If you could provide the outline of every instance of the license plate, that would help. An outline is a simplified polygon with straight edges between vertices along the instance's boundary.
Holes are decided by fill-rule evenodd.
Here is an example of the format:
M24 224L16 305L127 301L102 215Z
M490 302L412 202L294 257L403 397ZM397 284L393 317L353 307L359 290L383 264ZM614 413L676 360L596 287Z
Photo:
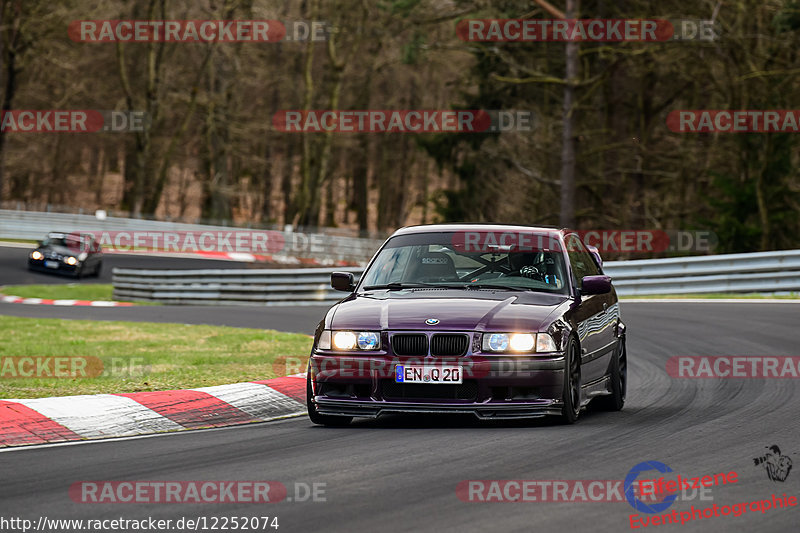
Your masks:
M45 261L44 264L45 267L48 268L56 269L59 268L59 262L55 261Z
M462 367L455 365L396 365L395 382L400 383L448 384L462 384Z

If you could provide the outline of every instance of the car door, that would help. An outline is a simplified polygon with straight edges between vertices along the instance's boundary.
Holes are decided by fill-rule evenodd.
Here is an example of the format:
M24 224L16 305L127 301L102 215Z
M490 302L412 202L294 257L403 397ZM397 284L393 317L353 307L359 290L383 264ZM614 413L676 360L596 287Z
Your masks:
M581 295L579 304L575 310L574 319L576 323L581 347L582 381L585 384L601 379L606 373L616 342L614 331L618 311L613 293L605 294ZM579 289L584 276L601 275L594 260L576 234L570 234L565 237L572 275Z

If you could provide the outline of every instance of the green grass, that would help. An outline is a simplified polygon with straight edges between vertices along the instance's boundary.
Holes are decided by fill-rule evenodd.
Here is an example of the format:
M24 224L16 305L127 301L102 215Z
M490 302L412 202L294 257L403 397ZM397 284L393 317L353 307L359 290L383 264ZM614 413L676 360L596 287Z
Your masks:
M681 294L671 295L667 294L653 295L636 295L620 296L621 299L692 299L696 298L703 299L800 299L800 293L793 293L786 295L774 295L755 293L746 293L742 294L730 293L708 293L704 294Z
M13 285L0 288L0 292L7 295L12 295L27 298L86 300L108 301L112 300L112 291L113 289L111 284L92 284L70 283L68 284L28 285Z
M35 245L39 242L35 240L25 239L17 239L5 238L1 240L0 239L0 244L5 243L19 243Z
M81 378L13 377L5 359L0 366L0 398L31 398L70 395L183 389L273 378L302 371L312 343L311 338L305 335L265 330L199 325L24 318L0 316L0 358L27 356L91 356L103 361L102 376ZM88 368L92 368L94 359L88 359Z

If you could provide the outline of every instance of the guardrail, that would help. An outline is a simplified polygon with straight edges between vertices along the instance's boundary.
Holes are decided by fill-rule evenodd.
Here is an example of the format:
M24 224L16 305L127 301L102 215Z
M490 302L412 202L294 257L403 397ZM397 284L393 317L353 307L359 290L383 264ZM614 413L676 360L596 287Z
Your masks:
M623 295L722 293L800 291L800 250L738 254L728 254L708 256L610 262L604 264L604 271L611 276L618 294Z
M154 301L170 304L212 305L303 305L332 304L344 297L344 293L332 289L329 285L331 272L349 269L311 268L307 269L234 269L164 270L113 269L114 299ZM618 295L684 294L717 292L767 292L800 291L800 250L790 251L612 262L604 263L604 271L613 278ZM357 277L363 271L350 269Z
M271 258L276 262L287 263L303 262L302 259L312 259L315 264L332 265L343 263L365 264L382 243L384 239L340 235L318 232L307 233L295 231L282 231L271 229L206 225L115 217L98 218L94 215L8 210L0 210L0 239L42 240L48 232L133 232L193 232L197 234L204 232L263 231L278 232L284 241L282 249L271 254ZM231 252L242 251L231 248Z
M258 306L281 305L309 305L332 304L346 296L343 292L333 290L330 286L330 275L335 269L323 268L283 269L212 269L190 270L146 270L113 268L113 298L134 301L154 301L169 304L212 305L251 305ZM349 269L358 275L362 272Z

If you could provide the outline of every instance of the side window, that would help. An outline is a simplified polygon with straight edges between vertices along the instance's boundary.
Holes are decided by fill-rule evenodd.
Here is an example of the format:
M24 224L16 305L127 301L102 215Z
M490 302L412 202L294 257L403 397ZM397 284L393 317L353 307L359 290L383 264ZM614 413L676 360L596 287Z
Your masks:
M580 240L576 235L572 234L567 236L566 240L567 250L569 257L572 271L579 289L582 285L582 280L584 276L589 276L598 275L599 271L593 259Z

